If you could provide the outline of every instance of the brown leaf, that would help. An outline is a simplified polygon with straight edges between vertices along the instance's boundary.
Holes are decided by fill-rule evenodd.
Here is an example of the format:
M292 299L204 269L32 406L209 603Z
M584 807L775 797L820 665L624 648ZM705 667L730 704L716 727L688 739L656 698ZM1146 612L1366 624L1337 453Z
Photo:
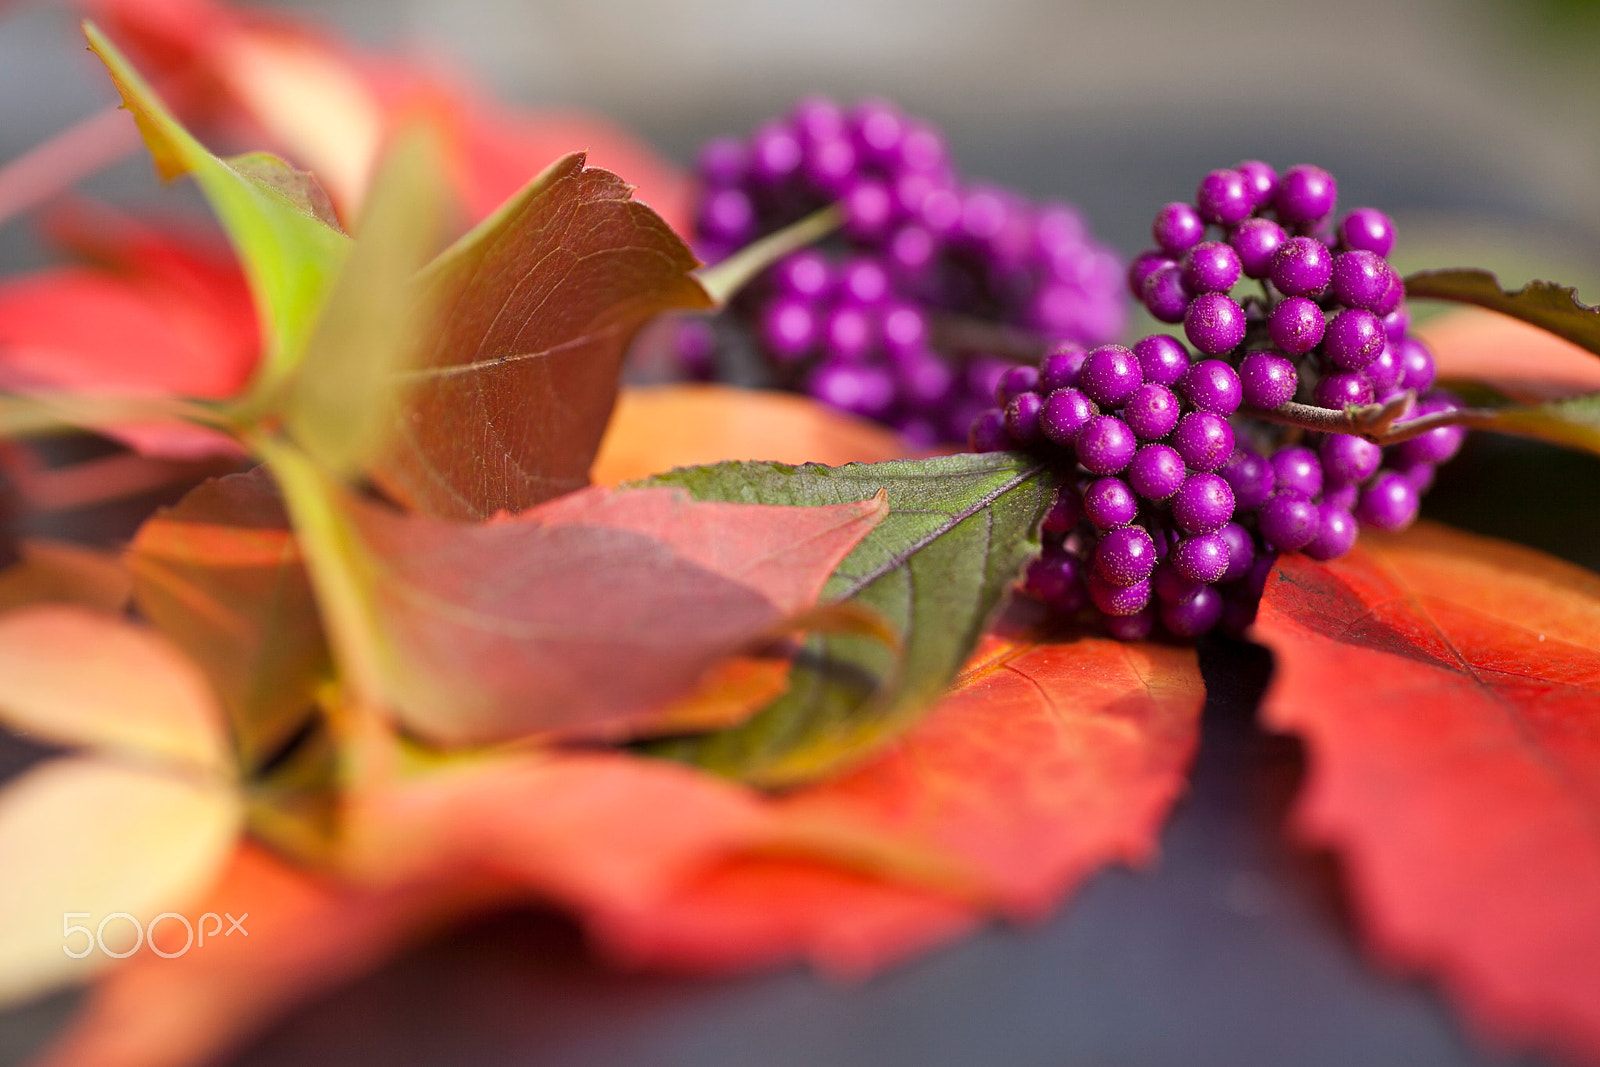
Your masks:
M1296 823L1303 834L1343 855L1363 925L1378 955L1399 968L1437 975L1480 1028L1491 1034L1554 1047L1581 1058L1600 1059L1600 651L1600 577L1528 549L1423 524L1399 538L1364 535L1356 551L1328 565L1285 556L1263 600L1255 633L1274 650L1278 669L1264 707L1268 723L1305 737L1313 768Z
M20 561L0 572L0 611L7 611L33 604L49 602L74 604L110 615L122 614L132 594L132 577L116 556L73 544L40 539L23 540L19 545Z

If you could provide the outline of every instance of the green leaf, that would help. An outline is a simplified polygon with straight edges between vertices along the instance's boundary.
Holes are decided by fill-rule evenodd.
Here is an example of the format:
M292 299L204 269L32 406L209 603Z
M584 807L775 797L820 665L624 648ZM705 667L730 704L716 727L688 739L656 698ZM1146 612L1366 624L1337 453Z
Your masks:
M327 199L310 177L272 156L256 152L229 163L211 154L175 120L131 64L92 23L83 26L92 51L105 63L127 109L131 111L164 179L191 172L221 221L241 260L264 325L264 356L254 388L258 393L271 392L298 363L326 296L348 252L349 239L328 221Z
M1516 318L1542 328L1600 356L1600 309L1580 302L1574 288L1543 281L1534 281L1515 291L1504 290L1493 273L1480 269L1459 268L1418 272L1404 279L1407 296L1414 299L1432 299L1472 304Z
M890 514L838 567L823 590L823 600L846 600L881 614L900 638L899 653L879 642L852 635L826 635L809 640L795 663L787 692L740 727L714 734L657 744L649 751L764 786L785 786L813 778L865 756L916 719L956 676L1018 572L1039 550L1038 525L1053 499L1055 484L1043 463L1025 455L999 453L828 467L738 462L672 472L643 483L683 486L698 499L814 506L862 499L887 489Z
M403 372L412 368L418 340L427 328L433 310L417 289L414 276L436 250L444 228L448 195L438 134L424 125L403 129L380 162L354 247L309 340L304 358L293 374L281 412L291 436L329 471L344 478L355 474L379 454L396 422Z
M1472 424L1478 428L1540 439L1564 446L1600 453L1600 392L1537 405L1505 407L1491 410L1487 418Z
M425 269L421 280L423 297L445 312L422 342L416 370L410 374L396 446L370 473L387 494L409 508L445 518L485 518L501 510L518 511L584 486L614 401L625 347L642 323L665 309L707 307L710 298L690 274L697 262L682 241L648 206L630 200L631 188L614 174L585 166L582 153L562 158Z

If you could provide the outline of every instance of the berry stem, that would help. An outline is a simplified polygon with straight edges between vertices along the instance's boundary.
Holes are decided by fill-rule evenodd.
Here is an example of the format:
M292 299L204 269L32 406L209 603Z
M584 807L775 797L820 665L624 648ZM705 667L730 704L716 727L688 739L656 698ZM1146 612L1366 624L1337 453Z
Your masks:
M1500 413L1490 409L1464 408L1432 413L1417 418L1405 419L1415 405L1415 393L1408 391L1384 403L1347 407L1341 410L1318 407L1290 401L1271 410L1247 409L1253 416L1272 422L1325 433L1353 434L1378 445L1389 445L1405 441L1440 427L1455 425L1491 429L1499 428Z

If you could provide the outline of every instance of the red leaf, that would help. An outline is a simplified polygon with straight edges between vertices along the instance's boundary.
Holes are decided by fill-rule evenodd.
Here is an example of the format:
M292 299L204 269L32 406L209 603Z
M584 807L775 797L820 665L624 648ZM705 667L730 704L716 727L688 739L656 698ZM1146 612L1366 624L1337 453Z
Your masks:
M1578 346L1543 329L1504 315L1476 308L1463 308L1429 319L1416 332L1433 349L1440 378L1485 381L1509 397L1530 404L1600 391L1600 358Z
M1264 707L1268 723L1306 738L1313 766L1297 822L1303 833L1344 855L1363 924L1378 954L1399 968L1436 973L1477 1023L1491 1034L1548 1044L1600 1062L1600 651L1600 577L1520 547L1424 525L1401 537L1364 536L1355 552L1329 565L1286 556L1262 603L1255 634L1274 650L1278 669Z

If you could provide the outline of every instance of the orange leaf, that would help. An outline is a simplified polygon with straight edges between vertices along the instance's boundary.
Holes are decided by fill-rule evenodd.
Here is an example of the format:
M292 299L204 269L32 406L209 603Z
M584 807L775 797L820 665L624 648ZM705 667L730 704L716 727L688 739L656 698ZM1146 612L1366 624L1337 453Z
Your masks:
M1343 854L1364 926L1378 954L1398 967L1437 974L1483 1030L1600 1060L1600 651L1600 577L1530 550L1425 524L1400 537L1364 536L1356 551L1328 565L1285 556L1262 602L1255 634L1275 652L1278 669L1264 706L1267 722L1305 737L1313 767L1297 820L1303 834Z
M1600 391L1600 358L1576 345L1538 327L1498 313L1466 307L1426 321L1415 331L1433 349L1440 378L1483 381L1515 400L1536 403Z
M20 542L20 561L0 572L0 611L7 611L32 604L49 602L74 604L108 614L122 614L132 594L132 578L116 557L69 543L37 539Z
M834 467L848 462L876 462L906 457L910 449L896 435L876 425L834 411L804 397L786 393L758 391L715 385L671 385L622 390L590 474L595 484L612 485L679 467L705 465L730 460L762 460L795 464L814 462Z

